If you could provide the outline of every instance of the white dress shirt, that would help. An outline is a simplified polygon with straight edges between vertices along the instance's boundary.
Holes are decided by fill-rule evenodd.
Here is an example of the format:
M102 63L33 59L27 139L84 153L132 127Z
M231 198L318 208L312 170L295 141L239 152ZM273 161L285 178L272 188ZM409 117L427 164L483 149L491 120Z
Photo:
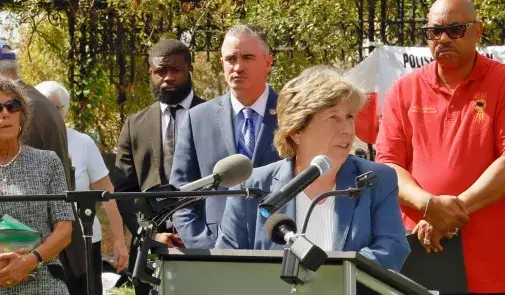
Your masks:
M258 137L262 121L264 117L266 106L268 101L269 91L269 87L266 83L264 92L260 96L253 105L248 107L251 108L260 116L256 116L254 123L256 144L258 141ZM240 137L241 128L245 121L244 115L241 111L245 106L230 92L231 103L232 107L233 115L233 122L235 139L235 143L238 148L238 141Z
M332 251L333 247L333 235L335 222L334 218L335 212L335 197L330 197L325 199L324 203L315 206L310 217L305 236L313 243L325 251ZM301 230L306 213L312 201L303 191L296 196L296 224L298 229Z
M166 132L166 130L171 119L169 112L165 112L169 105L165 103L161 102L160 101L161 113L161 119L162 143L164 143ZM194 92L192 90L187 97L182 101L178 104L182 106L182 109L177 110L176 115L176 122L177 126L176 126L175 130L178 130L178 127L180 123L180 120L178 120L183 114L189 110L194 96Z

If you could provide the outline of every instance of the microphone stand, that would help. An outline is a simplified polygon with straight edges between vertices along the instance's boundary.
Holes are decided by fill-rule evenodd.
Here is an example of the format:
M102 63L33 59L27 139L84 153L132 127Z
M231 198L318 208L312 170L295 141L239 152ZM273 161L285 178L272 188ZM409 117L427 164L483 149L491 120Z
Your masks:
M360 197L364 190L377 184L379 178L371 171L356 177L356 188L351 188L344 190L338 190L326 192L319 195L313 199L306 213L300 233L296 235L302 237L305 235L308 225L309 219L315 206L323 199L334 196L337 197L347 197L350 199L356 199ZM298 285L304 285L304 280L298 276L299 271L300 259L295 256L294 252L300 253L299 249L293 250L294 243L287 248L284 249L281 271L281 279L282 279L289 284ZM313 253L318 254L315 252L321 249L311 243L307 239L301 246L307 250L312 244ZM324 262L323 258L319 261L315 261L311 267L316 269ZM306 250L305 255L310 254Z
M244 190L222 191L195 191L137 192L111 193L107 191L68 191L63 194L31 195L5 195L0 198L0 202L37 201L63 201L77 204L78 218L83 230L83 236L85 245L86 277L86 285L87 295L95 295L94 282L92 274L93 272L92 247L93 224L96 213L96 203L110 200L145 199L157 198L176 199L182 199L170 208L164 209L153 218L153 222L162 222L172 215L175 211L195 202L207 197L244 197L248 198L264 193L260 190L256 189L246 189ZM160 247L165 245L154 240L156 229L151 225L147 229L143 229L142 237L139 241L142 245L139 250L133 273L134 282L140 280L159 285L160 283L159 279L147 275L145 268L140 266L147 260L148 251L152 248Z

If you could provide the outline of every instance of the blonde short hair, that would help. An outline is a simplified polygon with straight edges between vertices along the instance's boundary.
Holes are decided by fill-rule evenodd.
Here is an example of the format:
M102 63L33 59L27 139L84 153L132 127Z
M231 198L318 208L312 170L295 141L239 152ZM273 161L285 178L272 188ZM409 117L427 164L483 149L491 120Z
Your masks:
M315 113L321 110L335 106L341 101L349 101L351 106L351 111L357 113L364 103L365 99L365 95L363 91L341 75L339 70L334 67L328 66L314 66L305 70L297 77L288 82L283 88L279 94L277 109L278 127L275 133L274 140L274 144L280 156L284 158L294 158L296 153L296 146L290 136L302 130L309 124Z

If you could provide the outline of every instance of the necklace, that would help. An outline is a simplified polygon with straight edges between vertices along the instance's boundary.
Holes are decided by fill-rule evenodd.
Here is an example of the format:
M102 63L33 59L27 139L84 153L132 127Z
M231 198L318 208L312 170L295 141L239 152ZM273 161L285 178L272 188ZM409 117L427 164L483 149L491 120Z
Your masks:
M21 147L20 147L17 154L7 163L5 164L0 164L0 167L3 168L9 167L13 162L17 159L21 152Z

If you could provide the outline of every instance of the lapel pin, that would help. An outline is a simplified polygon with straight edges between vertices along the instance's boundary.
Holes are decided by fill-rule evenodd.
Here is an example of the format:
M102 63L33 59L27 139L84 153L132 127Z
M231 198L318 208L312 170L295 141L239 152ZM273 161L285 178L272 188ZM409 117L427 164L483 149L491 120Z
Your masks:
M276 109L272 108L270 109L269 110L269 114L272 115L276 115Z

